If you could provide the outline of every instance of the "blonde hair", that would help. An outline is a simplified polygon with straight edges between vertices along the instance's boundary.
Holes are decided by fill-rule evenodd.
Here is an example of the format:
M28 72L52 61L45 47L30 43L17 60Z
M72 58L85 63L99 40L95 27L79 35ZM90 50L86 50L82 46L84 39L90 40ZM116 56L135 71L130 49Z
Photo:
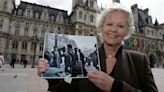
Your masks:
M131 11L131 9L126 8L126 7L119 3L112 3L114 4L110 5L110 7L106 9L97 17L97 21L96 26L98 31L98 35L101 36L100 31L104 23L108 16L109 17L111 13L111 12L115 11L120 10L124 12L128 15L128 20L127 18L128 24L128 28L129 26L127 34L124 38L123 40L125 40L129 38L134 31L135 29L133 17L133 15Z

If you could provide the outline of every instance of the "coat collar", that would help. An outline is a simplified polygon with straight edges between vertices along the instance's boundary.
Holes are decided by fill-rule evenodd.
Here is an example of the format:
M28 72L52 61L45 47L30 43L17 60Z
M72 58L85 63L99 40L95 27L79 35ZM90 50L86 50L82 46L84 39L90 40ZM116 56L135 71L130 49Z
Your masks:
M105 61L107 57L106 58L105 51L105 50L103 45L103 43L99 49L99 56L101 69L102 71L106 72L106 61ZM115 57L117 58L115 59L118 59L120 56L122 54L123 46L120 46L120 47L117 52ZM118 61L120 60L117 60L117 62Z
M115 65L113 70L111 74L110 75L116 79L122 80L125 81L130 84L137 84L133 82L137 82L134 80L137 80L136 74L132 58L127 54L128 52L123 49L123 46L120 46L119 50L117 51L116 56L115 55L117 62L116 60L116 65ZM99 55L100 61L101 71L106 72L106 61L105 61L106 59L105 50L103 45L101 45L101 47L99 49Z

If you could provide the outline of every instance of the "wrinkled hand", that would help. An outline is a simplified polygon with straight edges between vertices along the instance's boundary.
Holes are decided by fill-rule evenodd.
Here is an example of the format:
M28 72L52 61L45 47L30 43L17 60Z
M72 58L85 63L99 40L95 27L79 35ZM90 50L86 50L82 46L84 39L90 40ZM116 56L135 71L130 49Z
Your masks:
M37 71L38 69L38 74L40 77L41 73L42 73L47 71L48 69L48 61L46 59L42 58L40 58L38 64Z
M106 92L110 92L114 81L114 77L113 79L110 75L108 75L105 73L101 71L92 71L94 72L89 72L88 75L89 80L96 86L102 90Z

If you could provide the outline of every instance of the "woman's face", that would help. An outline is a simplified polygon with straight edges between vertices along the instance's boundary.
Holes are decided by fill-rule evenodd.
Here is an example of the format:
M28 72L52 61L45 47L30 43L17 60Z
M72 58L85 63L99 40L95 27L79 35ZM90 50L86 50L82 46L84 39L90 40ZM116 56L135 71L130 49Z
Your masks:
M120 10L116 10L118 11L114 11L110 12L110 14L105 21L102 27L102 29L101 29L104 42L104 44L106 44L112 46L116 46L120 45L122 41L126 35L128 31L128 15L124 12Z

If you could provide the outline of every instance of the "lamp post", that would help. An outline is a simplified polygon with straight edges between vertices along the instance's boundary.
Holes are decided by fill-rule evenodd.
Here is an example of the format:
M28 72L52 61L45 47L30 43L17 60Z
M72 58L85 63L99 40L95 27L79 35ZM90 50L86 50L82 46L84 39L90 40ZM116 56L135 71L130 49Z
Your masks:
M40 40L36 37L38 36L33 36L32 39L32 41L34 45L34 51L33 60L31 68L35 68L35 60L36 52L37 42Z

